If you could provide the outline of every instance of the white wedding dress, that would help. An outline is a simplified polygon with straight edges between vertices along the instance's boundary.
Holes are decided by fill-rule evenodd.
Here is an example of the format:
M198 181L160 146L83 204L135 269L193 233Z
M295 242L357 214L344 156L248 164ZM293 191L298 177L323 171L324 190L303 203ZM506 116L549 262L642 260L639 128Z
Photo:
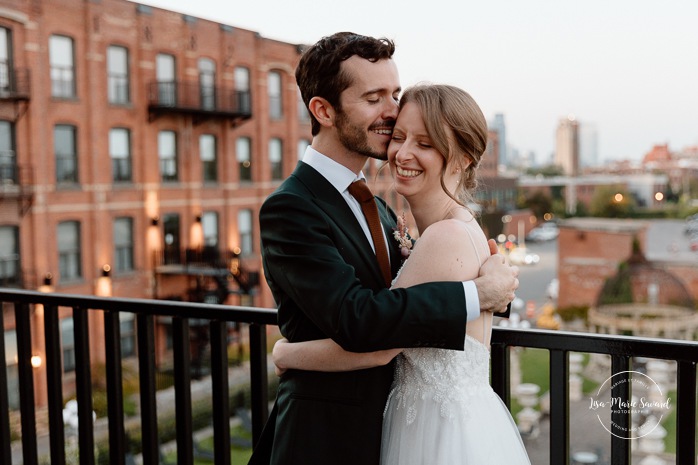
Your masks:
M384 414L380 465L508 465L531 464L515 423L505 405L489 384L490 355L488 347L473 337L466 335L464 351L429 348L404 349L396 359L395 376ZM483 326L483 340L489 340L489 329Z
M474 338L466 336L464 352L432 348L405 349L397 358L394 383L385 409L382 440L381 465L503 465L530 464L518 430L507 408L489 384L489 349Z

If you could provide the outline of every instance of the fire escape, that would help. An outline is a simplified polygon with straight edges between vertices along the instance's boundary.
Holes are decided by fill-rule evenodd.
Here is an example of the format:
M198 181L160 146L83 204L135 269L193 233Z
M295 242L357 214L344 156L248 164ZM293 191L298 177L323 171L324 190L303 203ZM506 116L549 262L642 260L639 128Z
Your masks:
M148 103L149 121L154 121L157 117L166 114L190 115L195 125L207 119L229 120L233 128L251 117L251 96L249 91L240 91L227 89L213 85L203 85L195 82L173 81L159 81L150 83L148 87Z
M157 253L155 270L158 280L165 279L169 276L184 276L188 278L187 301L219 304L224 302L229 295L250 295L259 284L259 273L255 271L249 271L244 267L242 259L239 254L233 251L220 250L212 247L179 250L167 249L162 253Z
M0 204L12 206L16 204L20 218L29 211L33 202L33 174L31 166L19 164L17 160L17 149L15 143L14 128L17 122L26 112L30 98L30 74L28 69L16 69L10 61L0 60L0 118L3 124L0 130ZM18 249L14 253L0 256L0 286L9 287L22 287L27 283L23 276Z
M248 271L241 256L233 251L207 247L192 249L169 248L166 245L164 250L158 254L155 265L156 283L158 290L167 278L188 277L187 295L182 297L191 302L223 303L229 294L250 295L259 282L259 273L255 271ZM191 118L195 125L208 120L228 121L234 128L252 117L250 91L242 91L227 89L219 86L175 80L151 82L148 86L148 109L149 121L153 121L160 116L169 115ZM161 297L175 297L172 293Z

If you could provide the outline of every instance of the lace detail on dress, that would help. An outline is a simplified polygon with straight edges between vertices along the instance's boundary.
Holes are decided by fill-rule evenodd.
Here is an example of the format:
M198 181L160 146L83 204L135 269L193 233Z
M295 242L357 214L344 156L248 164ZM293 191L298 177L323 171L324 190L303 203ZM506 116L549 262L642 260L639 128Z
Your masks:
M411 424L417 417L417 401L431 399L437 404L441 417L450 419L454 418L454 411L467 412L468 403L473 401L473 395L483 390L490 390L489 379L490 356L488 348L475 339L466 335L465 351L459 351L431 348L418 348L406 349L396 359L395 375L393 384L385 410L391 405L397 409L406 409L407 424Z

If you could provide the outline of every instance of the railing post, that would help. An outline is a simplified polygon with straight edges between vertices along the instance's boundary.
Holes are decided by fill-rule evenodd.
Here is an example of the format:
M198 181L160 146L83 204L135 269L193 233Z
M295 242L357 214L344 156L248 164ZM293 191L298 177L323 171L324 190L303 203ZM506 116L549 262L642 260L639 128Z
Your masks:
M613 375L622 373L626 373L626 382L615 382L611 390L611 399L619 398L626 401L630 399L629 362L629 357L622 355L613 355L611 369ZM619 435L613 434L611 438L611 461L613 464L626 465L630 463L630 441ZM620 431L630 431L630 409L624 409L629 413L624 413L622 408L611 408L611 429L616 428Z
M230 464L230 419L227 338L227 323L215 320L210 322L212 394L214 403L213 418L214 463Z
M550 464L567 464L569 460L569 375L568 352L563 350L550 350L550 403L551 407L550 416Z
M47 388L50 433L50 456L52 465L65 465L65 431L62 408L63 402L62 370L61 357L60 326L57 306L44 306L44 321L45 355L47 382L47 386L52 386L51 390Z
M510 383L510 351L513 348L501 343L493 343L491 347L491 383L493 390L497 393L509 409L511 404Z
M113 311L104 311L104 318L106 368L109 432L109 463L115 465L124 465L126 452L123 401L123 381L121 363L121 348L119 312Z
M262 430L269 415L268 410L268 379L267 356L266 326L257 324L249 324L250 356L251 394L251 406L253 445L256 445L261 437Z
M32 348L30 317L30 308L28 304L17 302L15 306L15 319L17 339L19 385L19 393L21 417L23 460L24 465L38 465L38 454L37 445L34 389L33 368L31 364Z
M9 403L8 382L6 366L6 356L4 334L4 311L0 307L0 331L2 329L3 337L0 341L0 458L2 463L12 464L11 447L11 438L9 418Z
M75 342L76 372L76 394L78 406L78 434L80 454L80 465L94 465L94 432L92 388L88 317L87 310L83 308L75 307L73 311Z
M153 316L144 314L138 314L137 321L138 356L140 391L141 424L142 440L142 456L144 465L159 465L159 449L157 419L155 371L154 339Z
M193 433L192 422L190 349L189 320L181 317L173 317L172 324L174 371L176 433L177 441L177 464L186 465L193 465L193 448L192 437Z
M675 407L677 411L676 440L676 446L677 452L676 463L690 465L696 463L696 397L696 362L686 361L679 361L677 372L677 404ZM681 408L677 408L680 404Z

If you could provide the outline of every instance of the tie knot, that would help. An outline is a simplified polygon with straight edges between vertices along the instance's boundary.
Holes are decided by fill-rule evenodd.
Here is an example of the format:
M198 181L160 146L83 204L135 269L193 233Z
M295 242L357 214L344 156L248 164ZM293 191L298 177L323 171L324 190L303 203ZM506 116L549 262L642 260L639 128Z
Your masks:
M359 180L350 184L348 188L349 193L357 200L362 203L373 200L374 196L364 180Z

